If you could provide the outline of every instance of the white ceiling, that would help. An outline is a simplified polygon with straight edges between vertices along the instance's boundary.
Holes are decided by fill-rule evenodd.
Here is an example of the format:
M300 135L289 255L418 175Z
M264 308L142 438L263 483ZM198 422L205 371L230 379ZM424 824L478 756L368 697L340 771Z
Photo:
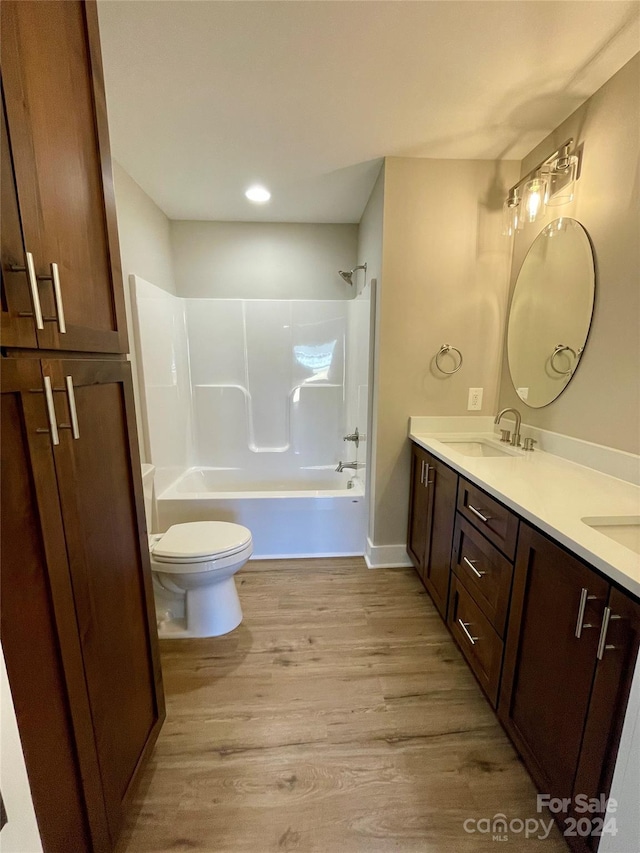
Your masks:
M384 155L453 158L521 158L640 49L639 2L584 0L506 0L350 1L278 0L219 2L197 0L100 0L99 9L113 155L171 219L358 222ZM256 181L272 189L272 202L261 207L244 199L245 188Z

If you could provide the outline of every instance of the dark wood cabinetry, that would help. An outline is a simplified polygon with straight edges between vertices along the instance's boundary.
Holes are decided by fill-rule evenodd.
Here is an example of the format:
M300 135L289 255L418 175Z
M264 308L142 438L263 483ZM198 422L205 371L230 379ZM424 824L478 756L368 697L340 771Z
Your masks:
M2 31L2 79L7 123L3 130L2 175L3 227L6 215L10 223L11 250L3 253L4 315L3 320L4 345L75 351L127 352L127 340L106 114L95 3L63 0L25 2L4 0L0 7ZM32 290L41 306L43 323L19 316L26 311L33 315L35 308ZM19 211L21 235L15 225L15 205ZM30 276L27 252L34 265ZM13 272L11 266L23 267L24 272Z
M449 593L451 544L453 533L458 477L450 468L416 445L412 445L411 491L407 549L416 569L442 616L446 617Z
M442 500L440 515L447 520L443 530L456 515L450 559L451 582L446 624L541 792L573 803L566 812L556 816L561 825L566 818L582 819L582 832L566 839L575 853L592 853L598 848L598 835L584 832L585 816L598 831L602 811L580 812L575 808L579 794L593 802L609 795L633 675L640 647L640 603L560 545L525 522L492 496L460 475L457 488L434 489L435 482L452 482L458 475L422 448L413 444L408 552L441 612L442 596L434 593L428 577L437 503ZM440 467L451 475L438 481L431 473ZM444 577L442 561L436 564Z
M129 362L125 361L126 332L95 3L70 0L27 2L2 0L2 122L1 155L2 275L1 443L2 470L1 588L2 646L44 853L110 853L115 847L125 808L139 769L152 748L165 715Z
M545 537L523 523L517 557L500 708L501 720L527 760L529 768L541 789L553 796L570 797L578 762L595 668L599 636L609 585L580 561L571 556Z
M164 716L164 708L144 519L141 514L138 449L132 425L133 405L129 363L120 361L5 359L2 365L2 621L3 647L39 824L46 850L109 850L117 837L128 790L139 764L154 743Z
M522 525L517 557L512 606L499 711L501 721L516 744L540 790L553 796L573 800L580 794L594 799L608 794L640 638L640 605L567 551L527 525ZM596 849L596 839L573 838L570 843L577 850Z

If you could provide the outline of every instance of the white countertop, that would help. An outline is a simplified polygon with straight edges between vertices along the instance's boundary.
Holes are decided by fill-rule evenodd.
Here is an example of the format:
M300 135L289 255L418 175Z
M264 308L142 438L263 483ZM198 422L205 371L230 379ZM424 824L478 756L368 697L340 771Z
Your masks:
M640 487L630 483L538 449L531 452L515 451L516 455L496 457L473 457L464 455L453 446L443 444L445 440L485 440L504 448L492 433L453 433L423 432L414 426L408 437L502 502L520 516L548 534L640 599L640 554L622 545L584 523L581 518L607 516L640 516Z

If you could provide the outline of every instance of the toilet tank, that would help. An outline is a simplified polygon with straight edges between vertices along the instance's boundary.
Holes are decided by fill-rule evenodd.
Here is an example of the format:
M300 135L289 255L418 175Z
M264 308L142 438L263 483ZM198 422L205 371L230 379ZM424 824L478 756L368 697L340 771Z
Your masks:
M142 475L144 499L144 507L148 534L154 531L154 507L155 503L154 482L155 466L147 463L142 463L141 467L142 471Z

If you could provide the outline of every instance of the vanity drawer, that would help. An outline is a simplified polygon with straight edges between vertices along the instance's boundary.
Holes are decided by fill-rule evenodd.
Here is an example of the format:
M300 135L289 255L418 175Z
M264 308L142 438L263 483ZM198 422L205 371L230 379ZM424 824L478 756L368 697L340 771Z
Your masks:
M503 642L458 578L454 575L452 579L448 624L451 631L469 665L492 705L496 709L504 647Z
M463 517L457 512L454 535L451 568L462 581L478 605L500 636L504 637L514 566Z
M515 557L519 520L511 511L480 489L464 479L460 477L457 508L460 513L478 529L511 560Z

